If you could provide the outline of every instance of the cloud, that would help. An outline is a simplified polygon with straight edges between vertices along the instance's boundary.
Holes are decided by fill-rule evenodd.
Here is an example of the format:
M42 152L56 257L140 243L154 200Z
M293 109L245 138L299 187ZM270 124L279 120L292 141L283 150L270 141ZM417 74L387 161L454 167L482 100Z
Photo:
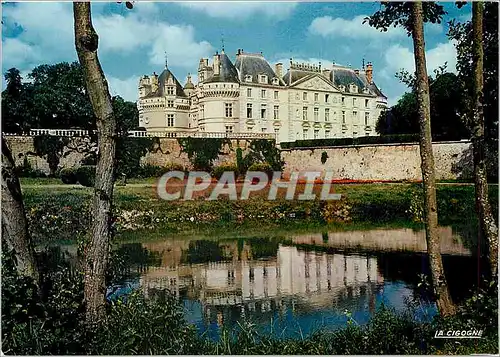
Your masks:
M447 71L455 73L456 71L456 50L454 41L449 41L449 42L437 44L434 48L426 51L427 70L430 75L434 70L447 63ZM386 64L385 71L383 75L394 74L404 68L412 74L415 70L413 51L406 47L397 44L388 48L385 54L385 60Z
M197 1L195 2L179 2L178 5L200 12L206 13L209 17L237 20L246 19L252 16L259 15L263 15L278 20L282 20L288 18L292 13L298 4L297 2L261 2L257 1L237 2L207 2Z
M139 76L132 76L128 78L124 79L117 78L110 75L106 75L107 80L109 85L110 94L113 96L119 95L120 96L127 101L136 102L138 95L138 90Z
M391 28L386 32L382 32L368 25L367 23L363 24L363 20L368 15L360 15L351 19L337 18L333 18L330 16L316 17L311 23L308 28L309 34L318 35L324 37L341 37L357 39L365 39L388 38L401 37L406 36L405 31L400 28Z

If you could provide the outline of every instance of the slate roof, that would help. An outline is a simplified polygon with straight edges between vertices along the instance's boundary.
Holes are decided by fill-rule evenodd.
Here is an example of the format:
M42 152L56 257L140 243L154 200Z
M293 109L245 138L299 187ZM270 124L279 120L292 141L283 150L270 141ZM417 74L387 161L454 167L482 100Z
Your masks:
M162 97L165 95L164 88L164 84L169 78L173 78L173 80L176 86L176 96L183 97L187 97L187 96L184 91L182 86L173 74L168 68L165 68L159 76L158 79L158 90L147 95L146 98L155 97Z
M221 66L220 67L220 75L213 75L209 78L204 81L204 83L228 82L235 83L239 83L238 73L235 67L229 58L225 53L221 53L219 56Z
M277 77L276 73L273 70L269 64L262 55L258 54L249 54L242 53L238 54L235 62L235 66L239 72L239 77L241 82L244 82L247 75L252 75L252 83L259 84L259 75L267 75L267 84L271 85L273 78ZM280 80L279 85L282 86L284 85Z
M282 79L288 85L290 85L303 78L315 72L305 71L293 69L292 71L291 82L290 79L290 71L289 69Z
M380 90L373 81L371 84L369 84L367 79L366 74L365 72L360 72L359 77L362 81L364 85L364 86L368 87L371 92L377 96L387 98Z

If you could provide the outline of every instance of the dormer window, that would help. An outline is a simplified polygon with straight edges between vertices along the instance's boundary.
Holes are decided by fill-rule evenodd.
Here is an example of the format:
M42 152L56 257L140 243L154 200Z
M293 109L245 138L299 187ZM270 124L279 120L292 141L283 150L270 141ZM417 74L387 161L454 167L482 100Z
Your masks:
M267 76L265 75L260 75L259 78L259 82L262 83L267 83Z
M250 75L246 75L245 78L245 82L252 82L252 76Z
M167 89L167 95L173 95L175 94L174 87L172 86L168 86Z
M344 85L340 85L340 89L341 91L345 91L345 86Z
M356 85L352 84L350 86L350 92L353 93L357 93L358 91L358 87Z
M275 77L272 81L273 85L278 85L279 83L279 79Z
M363 87L363 93L365 94L369 94L369 89L365 87L364 89Z

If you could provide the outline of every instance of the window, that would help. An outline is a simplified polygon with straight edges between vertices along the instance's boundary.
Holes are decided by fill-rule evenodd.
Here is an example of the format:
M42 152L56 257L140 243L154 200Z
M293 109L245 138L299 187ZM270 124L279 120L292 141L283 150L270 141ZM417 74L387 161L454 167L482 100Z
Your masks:
M252 76L250 75L246 75L245 77L245 81L248 82L252 82Z
M253 128L252 126L247 126L247 132L252 132Z
M200 119L203 119L204 117L204 105L201 105L200 108Z
M233 126L225 126L225 132L228 133L233 133Z
M266 104L261 104L261 119L266 119Z
M168 100L167 103L167 107L172 108L174 107L174 101L172 100Z
M251 88L247 88L247 97L250 98L252 97L252 89Z
M260 75L259 78L259 82L262 83L267 83L267 76L265 75Z
M353 111L353 123L356 124L357 124L358 115L357 111Z
M296 93L296 99L297 101L300 100L300 94L298 93Z
M328 103L329 99L329 94L325 94L325 103Z
M304 140L308 138L308 131L307 129L303 129L303 138Z
M342 106L345 106L345 97L343 97L342 96L341 101Z
M173 127L174 125L174 115L172 114L168 114L167 117L167 127Z
M261 130L264 134L266 132L267 128L261 128Z
M272 80L274 85L279 85L279 79L277 78L273 78L273 80Z
M279 92L278 91L274 91L274 99L277 100L278 100L279 96Z
M352 103L353 101L353 107L356 107L357 105L357 98L353 98Z
M346 112L344 111L342 111L342 124L345 124L346 122Z
M365 99L365 108L369 107L369 100L367 99Z
M247 118L252 118L252 105L253 104L249 103L247 105Z
M316 93L314 95L314 101L317 102L319 101L319 95L320 94Z
M277 136L279 134L279 130L280 129L276 128L275 127L274 132Z
M308 108L307 107L303 107L303 120L307 120L307 112Z
M330 130L325 130L325 138L330 138Z
M307 92L303 92L303 100L306 101L307 99Z
M278 120L279 118L279 107L280 106L276 105L274 107L274 120Z
M329 121L329 119L330 109L329 108L325 108L325 121Z
M203 82L204 80L204 72L201 72L200 75L200 82Z
M168 88L167 86L167 95L174 95L174 88L173 86L169 86Z
M233 117L233 104L231 103L225 103L225 116L226 118L230 118Z
M314 139L318 139L319 137L319 130L315 129L314 132Z
M266 90L261 90L261 98L266 98Z
M368 125L369 121L369 112L365 112L365 125L368 126L369 124Z
M319 108L314 108L314 121L318 121L319 119Z

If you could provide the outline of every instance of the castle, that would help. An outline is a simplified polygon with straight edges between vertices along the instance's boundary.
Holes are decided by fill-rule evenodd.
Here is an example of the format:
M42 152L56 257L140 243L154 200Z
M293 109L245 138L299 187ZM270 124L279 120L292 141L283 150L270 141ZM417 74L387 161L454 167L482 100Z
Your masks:
M323 69L320 63L316 65L294 63L291 58L289 70L283 74L283 63L277 63L273 69L261 53L247 53L239 49L234 64L223 50L213 56L212 64L207 58L200 59L198 70L198 84L193 83L190 74L183 87L166 65L161 75L143 76L139 82L139 99L137 103L139 114L139 126L151 132L263 133L275 134L277 142L291 142L304 139L338 138L376 135L375 124L382 110L387 107L387 99L373 81L373 67L370 62L360 70L335 64Z

